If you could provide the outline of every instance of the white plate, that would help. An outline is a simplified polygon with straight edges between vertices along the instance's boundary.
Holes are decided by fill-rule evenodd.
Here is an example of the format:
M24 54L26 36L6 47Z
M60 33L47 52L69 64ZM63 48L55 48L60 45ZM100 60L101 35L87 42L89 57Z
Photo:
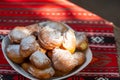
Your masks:
M2 48L3 54L5 58L12 68L19 73L25 77L29 78L31 80L38 80L38 79L34 77L30 74L24 71L19 65L14 63L7 57L6 48L10 43L10 41L7 35L2 41ZM91 62L92 58L92 53L89 47L86 51L86 60L83 65L79 67L79 68L64 76L60 77L54 77L49 80L59 80L64 79L76 74L83 69ZM68 27L70 27L68 25L64 24L65 25Z
M22 75L32 80L38 80L30 74L24 71L19 65L14 63L7 57L6 48L10 43L10 41L7 35L2 41L2 48L3 54L5 58L8 62L10 65L11 67L12 65L12 68ZM51 79L56 80L63 79L71 76L77 73L83 69L91 62L92 58L92 53L89 47L86 51L86 59L85 63L76 70L73 72L61 77L53 78Z

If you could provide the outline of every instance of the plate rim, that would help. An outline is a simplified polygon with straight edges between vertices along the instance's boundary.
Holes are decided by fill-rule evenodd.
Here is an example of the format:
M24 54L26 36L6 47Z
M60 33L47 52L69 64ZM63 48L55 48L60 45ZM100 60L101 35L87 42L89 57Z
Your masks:
M15 71L26 77L33 80L34 79L34 80L39 80L30 74L30 73L26 72L18 64L16 64L10 60L7 56L7 53L5 52L5 48L7 45L5 45L5 43L8 44L6 43L6 40L9 40L9 42L11 41L9 40L8 36L5 36L4 39L2 40L2 51L5 58L10 65ZM53 76L52 80L60 80L60 79L64 79L76 74L80 71L85 68L91 61L92 60L92 56L94 56L92 55L92 52L90 48L87 49L87 52L86 52L87 54L86 54L86 61L76 70L73 72L61 77L55 78ZM25 76L22 71L24 71L25 72ZM19 68L22 69L22 71L21 70L19 70ZM20 67L18 68L18 66ZM18 66L15 65L18 65ZM27 74L27 75L26 74Z
M10 40L8 35L7 35L3 38L2 42L2 51L5 58L10 65L11 67L12 65L12 67L15 71L19 73L25 77L33 80L39 80L30 74L31 73L25 72L19 65L19 69L20 68L28 75L24 75L23 72L21 72L18 68L17 70L15 66L14 68L15 63L14 65L14 61L13 63L7 56L7 53L6 53L4 48L3 47L5 47L6 42L5 44L6 39L9 40L9 44L10 42ZM78 69L73 72L60 77L54 78L55 77L51 78L49 79L52 80L50 79L54 80L59 80L64 79L76 74L83 69L91 62L92 58L93 55L91 50L89 46L86 51L87 51L86 54L87 52L86 56L86 60ZM75 33L75 30L74 30L68 25L62 22L60 23L65 26L69 29L73 30ZM38 25L41 25L48 22L46 21L44 22L39 22ZM18 65L17 63L16 65ZM88 52L90 53L87 53ZM87 61L87 62L86 63L86 61Z

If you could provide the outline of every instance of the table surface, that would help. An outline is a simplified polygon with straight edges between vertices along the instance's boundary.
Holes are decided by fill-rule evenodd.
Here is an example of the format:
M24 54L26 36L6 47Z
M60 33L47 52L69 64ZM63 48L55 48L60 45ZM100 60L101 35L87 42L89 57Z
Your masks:
M119 79L118 63L117 58L118 56L116 46L116 39L119 44L120 42L117 40L119 40L119 36L118 36L119 32L119 28L114 26L112 23L95 14L90 12L79 6L69 1L63 0L52 1L50 0L43 1L35 0L37 1L23 0L25 1L20 0L16 1L17 0L10 0L6 1L0 2L0 33L1 41L4 36L8 34L8 32L16 26L25 26L43 21L49 20L53 20L63 22L67 24L72 28L77 31L83 31L87 33L87 35L89 42L90 45L89 45L92 51L93 55L93 59L91 63L83 70L77 74L67 79L69 80L78 78L87 80L87 79L91 80L101 78L101 77L113 79ZM9 65L6 61L3 55L1 50L0 63L0 73L3 77L4 78L8 77L17 79L20 78L23 80L25 80L26 79L22 76L16 73ZM117 34L118 37L116 37ZM115 31L115 35L114 34Z

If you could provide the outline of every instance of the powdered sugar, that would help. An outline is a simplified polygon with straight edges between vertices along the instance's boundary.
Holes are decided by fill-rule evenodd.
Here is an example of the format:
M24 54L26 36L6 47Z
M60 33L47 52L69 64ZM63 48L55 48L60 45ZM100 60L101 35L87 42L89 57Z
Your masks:
M12 54L16 54L20 55L19 52L20 45L9 45L7 48L7 52L12 52Z
M23 27L17 27L11 31L9 35L10 35L11 38L11 36L16 39L21 39L29 35L30 35L30 31L27 29Z
M39 24L45 27L48 26L51 28L61 32L65 32L63 31L67 30L66 26L59 22L48 21L43 24Z
M43 63L46 57L45 54L44 54L39 51L34 52L31 56L30 59L30 61L32 57L34 57L34 61L38 63Z
M83 32L75 32L76 39L77 43L78 44L87 39L86 34Z
M55 49L53 50L53 54L52 58L53 64L56 70L58 70L62 72L68 72L72 70L77 64L77 63L73 56L69 51L60 49ZM63 67L60 67L61 66Z
M23 38L20 44L21 44L23 50L29 49L29 48L35 41L35 37L33 36L30 36Z
M45 64L46 63L50 62L49 58L43 53L39 52L41 51L37 51L35 52L30 56L30 60L32 60L35 64L40 65L40 66ZM49 64L48 63L48 65L49 65Z

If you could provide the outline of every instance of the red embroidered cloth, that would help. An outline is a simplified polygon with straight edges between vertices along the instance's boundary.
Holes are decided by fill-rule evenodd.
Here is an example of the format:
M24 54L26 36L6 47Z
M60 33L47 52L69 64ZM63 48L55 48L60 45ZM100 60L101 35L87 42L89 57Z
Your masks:
M89 44L91 49L93 53L93 59L89 65L86 68L75 75L68 78L66 79L69 80L93 80L102 79L104 78L105 80L110 79L120 79L119 77L120 77L118 72L117 53L114 37L113 27L114 29L114 27L111 22L109 22L94 14L74 4L69 1L65 0L44 0L46 1L40 0L33 0L35 1L29 0L1 0L0 3L0 43L4 37L4 36L8 34L9 30L13 29L16 26L24 26L32 24L41 22L42 21L51 20L63 22L71 26L74 30L78 31L82 32L80 31L86 32L89 40ZM28 79L24 77L11 68L10 66L5 59L3 55L1 49L0 51L0 78L2 78L4 80L26 80Z

